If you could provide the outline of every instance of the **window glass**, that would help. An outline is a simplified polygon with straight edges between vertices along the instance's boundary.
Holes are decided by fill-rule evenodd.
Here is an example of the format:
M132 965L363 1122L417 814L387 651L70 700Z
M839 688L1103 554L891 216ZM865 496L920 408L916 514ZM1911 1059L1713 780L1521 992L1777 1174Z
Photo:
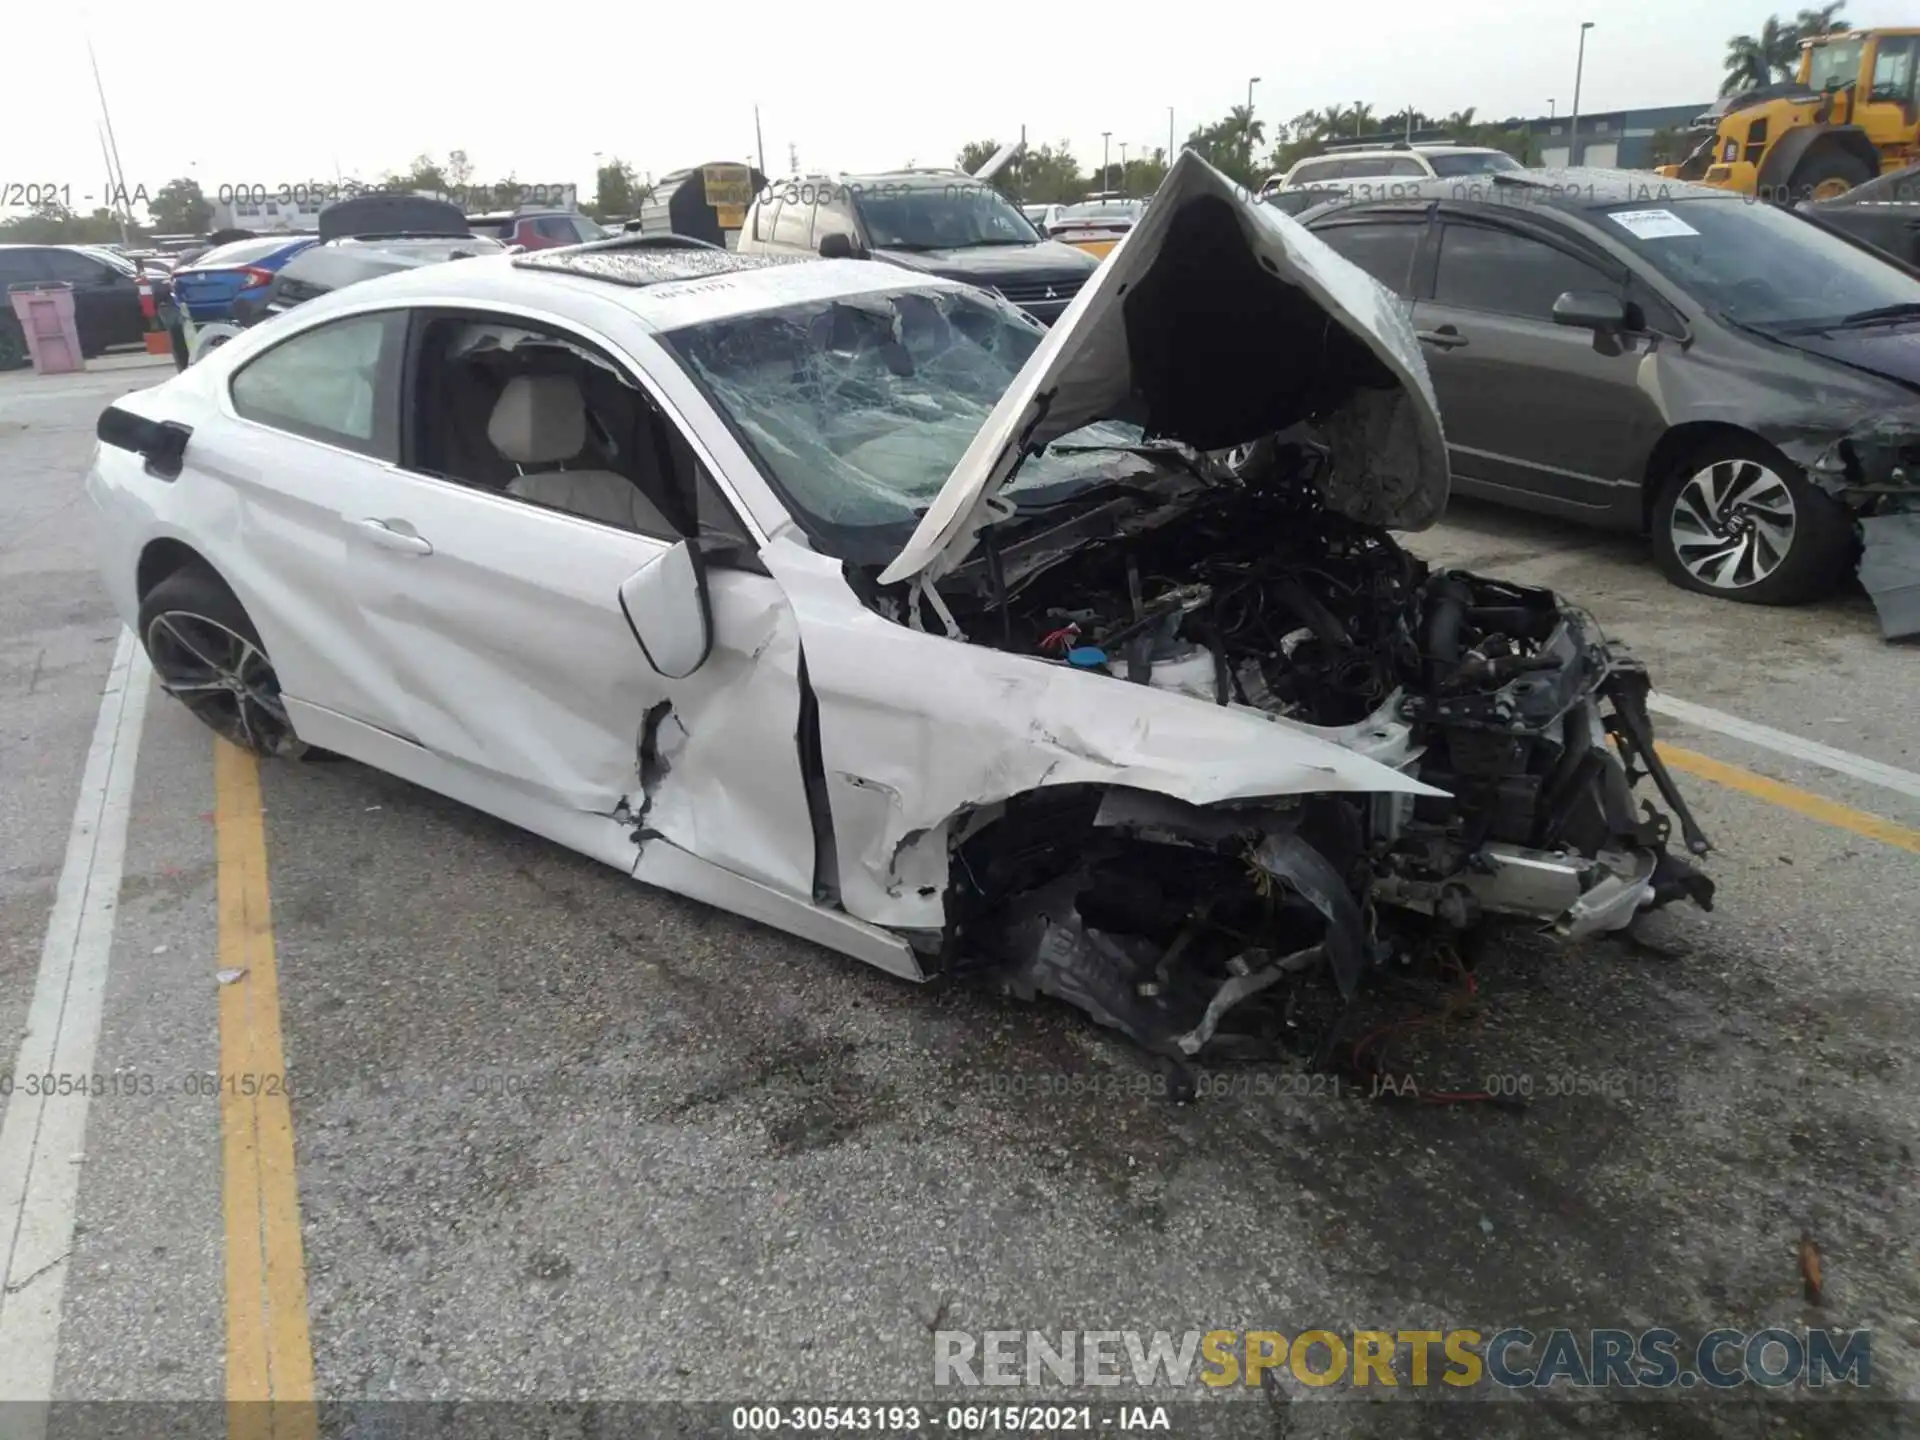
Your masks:
M851 238L856 234L849 202L844 198L838 198L821 205L816 214L812 244L817 248L821 240L829 234L843 234Z
M1572 290L1618 290L1601 271L1556 248L1512 232L1456 222L1443 228L1435 286L1435 300L1439 303L1551 322L1553 304L1560 294Z
M775 243L810 249L814 204L807 200L786 199L775 218L773 239Z
M12 248L0 247L0 285L31 281L45 278L39 259L41 252L30 248Z
M1920 37L1884 37L1877 48L1870 100L1904 102L1911 96L1913 87L1915 47L1920 47Z
M1520 170L1524 168L1516 159L1504 152L1485 152L1479 153L1431 155L1429 159L1437 176L1449 178L1466 175Z
M1702 304L1750 326L1817 329L1869 312L1920 304L1920 279L1790 209L1736 200L1687 196L1651 207L1643 202L1606 211L1610 232Z
M389 448L376 443L377 401L388 326L385 315L372 315L341 320L298 335L251 359L232 379L230 393L236 411L246 419L370 454Z
M879 186L863 191L856 187L853 200L875 247L916 250L996 245L1028 245L1040 237L1014 204L994 189L975 182L940 185Z
M1396 176L1411 176L1425 178L1428 173L1417 159L1402 156L1390 158L1386 163L1388 167L1385 173Z
M214 248L198 258L194 263L194 268L221 268L246 266L271 256L293 243L284 237L240 241Z
M1391 157L1354 157L1341 162L1340 178L1362 178L1388 175L1394 172Z
M1290 183L1297 186L1309 184L1334 178L1338 173L1341 161L1321 161L1301 165L1295 171Z
M847 301L825 300L700 323L668 334L665 342L751 455L802 528L835 558L884 561L903 544L1045 332L1011 305L975 290L869 292ZM1141 443L1138 427L1101 423L1075 432L1024 463L1005 492L1015 504L1050 505L1115 477L1116 451Z
M1859 40L1833 41L1811 47L1809 53L1808 85L1815 91L1833 89L1858 79L1864 41Z
M1648 285L1637 276L1630 276L1626 296L1628 303L1639 308L1645 329L1665 335L1682 336L1686 335L1686 326L1680 315Z
M1316 229L1316 236L1390 289L1404 295L1410 293L1409 279L1414 255L1425 228L1425 224L1406 221L1335 224Z
M109 268L96 258L73 250L51 249L43 252L45 264L52 279L83 285L97 284L110 276Z

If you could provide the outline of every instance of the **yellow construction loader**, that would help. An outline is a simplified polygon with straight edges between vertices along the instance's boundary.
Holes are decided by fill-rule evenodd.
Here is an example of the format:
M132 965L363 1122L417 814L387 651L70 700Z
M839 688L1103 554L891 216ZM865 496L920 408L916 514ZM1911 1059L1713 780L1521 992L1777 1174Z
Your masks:
M1696 124L1709 132L1682 163L1658 167L1661 175L1726 188L1782 203L1830 198L1871 179L1920 160L1920 93L1916 93L1916 70L1920 68L1920 28L1883 28L1829 34L1803 43L1796 79L1730 96Z

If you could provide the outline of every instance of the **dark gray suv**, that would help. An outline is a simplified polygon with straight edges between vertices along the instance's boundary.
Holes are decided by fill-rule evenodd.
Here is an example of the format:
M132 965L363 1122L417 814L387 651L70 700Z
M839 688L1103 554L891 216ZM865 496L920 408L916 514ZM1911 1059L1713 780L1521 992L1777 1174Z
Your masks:
M1457 492L1650 535L1662 569L1679 586L1748 603L1789 604L1815 597L1845 579L1862 533L1871 562L1877 545L1897 547L1900 566L1920 553L1920 274L1805 216L1713 189L1618 171L1530 171L1435 182L1323 203L1300 214L1301 224L1407 301L1440 404Z
M994 291L1046 326L1057 320L1100 263L1084 250L1043 237L1013 203L989 186L959 171L905 171L862 176L837 175L771 182L748 211L736 246L741 253L816 254L826 258L868 258Z

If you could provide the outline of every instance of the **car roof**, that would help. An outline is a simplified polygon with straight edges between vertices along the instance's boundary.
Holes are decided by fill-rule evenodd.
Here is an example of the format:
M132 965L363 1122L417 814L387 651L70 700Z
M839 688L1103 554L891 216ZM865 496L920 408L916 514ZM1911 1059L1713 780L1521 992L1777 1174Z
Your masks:
M1332 209L1444 200L1493 205L1544 207L1565 211L1578 211L1634 202L1652 205L1685 199L1744 200L1736 192L1670 179L1654 173L1575 167L1496 172L1481 175L1396 181L1391 197L1333 198L1299 217L1320 219Z
M631 245L631 236L516 255L486 255L442 265L426 265L344 286L298 307L303 314L356 308L363 298L417 304L529 304L529 287L554 286L615 303L656 332L809 302L883 291L966 288L955 282L871 260L824 260L808 255L747 255L703 247L674 248Z

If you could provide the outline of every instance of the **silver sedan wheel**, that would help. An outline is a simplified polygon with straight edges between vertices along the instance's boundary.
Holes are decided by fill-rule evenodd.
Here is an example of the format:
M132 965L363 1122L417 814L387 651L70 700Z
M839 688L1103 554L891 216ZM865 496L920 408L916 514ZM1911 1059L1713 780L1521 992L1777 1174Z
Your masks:
M207 726L244 748L270 755L296 755L305 747L294 734L281 697L278 679L265 653L256 644L214 619L184 611L165 611L153 617L146 634L146 648L162 687L189 707Z
M1256 447L1253 443L1233 447L1224 452L1223 461L1229 471L1236 476L1243 474L1255 455Z
M1668 520L1673 551L1685 569L1704 585L1723 590L1744 589L1769 577L1787 557L1795 539L1796 509L1791 492L1781 477L1762 463L1743 458L1721 461L1695 473L1683 483Z

